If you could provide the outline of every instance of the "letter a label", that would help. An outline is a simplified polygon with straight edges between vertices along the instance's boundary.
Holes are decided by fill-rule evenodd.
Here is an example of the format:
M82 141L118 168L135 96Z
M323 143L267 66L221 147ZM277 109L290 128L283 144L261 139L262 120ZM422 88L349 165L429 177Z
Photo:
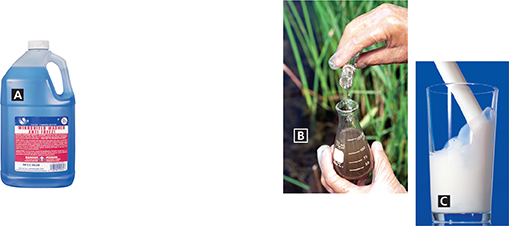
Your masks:
M24 101L24 90L22 89L12 89L11 96L11 101Z

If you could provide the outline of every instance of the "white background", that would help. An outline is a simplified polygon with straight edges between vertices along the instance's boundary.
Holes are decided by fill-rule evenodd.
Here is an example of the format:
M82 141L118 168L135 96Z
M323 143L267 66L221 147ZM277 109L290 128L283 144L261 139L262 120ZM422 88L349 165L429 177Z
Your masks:
M154 225L213 223L235 224L272 223L279 225L317 225L321 224L350 225L408 225L415 224L415 158L414 154L415 92L415 60L509 60L506 27L509 16L500 2L479 1L409 1L409 195L369 195L283 194L282 180L283 158L282 37L284 32L282 19L283 5L281 1L167 1L85 1L78 3L67 1L10 1L0 3L0 73L5 73L16 59L26 51L28 39L45 39L50 41L50 50L66 59L76 99L76 179L71 187L55 189L23 189L0 185L0 222L45 225L61 222L73 225L117 225L121 224Z

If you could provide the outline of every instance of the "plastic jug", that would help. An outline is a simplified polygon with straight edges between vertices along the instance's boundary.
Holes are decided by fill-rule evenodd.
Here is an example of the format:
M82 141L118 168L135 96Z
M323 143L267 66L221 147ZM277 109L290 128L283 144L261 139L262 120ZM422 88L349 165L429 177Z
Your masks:
M70 82L66 63L64 59L48 50L49 46L49 41L28 41L28 51L15 62L2 79L1 97L1 180L7 185L18 187L63 187L71 185L74 179L75 171L75 99ZM62 76L63 90L62 94L57 94L47 70L46 65L50 62L55 63L59 68Z

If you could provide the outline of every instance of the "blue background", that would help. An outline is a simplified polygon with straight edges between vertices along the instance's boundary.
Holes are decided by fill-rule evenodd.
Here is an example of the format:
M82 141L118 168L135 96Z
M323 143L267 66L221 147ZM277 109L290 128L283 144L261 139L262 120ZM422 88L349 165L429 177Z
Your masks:
M509 212L509 185L509 178L508 174L509 170L508 140L508 108L509 62L457 62L457 63L467 82L476 83L482 83L495 86L499 89L496 132L494 174L492 200L492 225L509 225L509 220L508 214ZM416 65L416 221L417 225L432 225L429 174L429 156L427 118L427 110L426 89L429 85L444 83L440 75L433 62L417 62Z

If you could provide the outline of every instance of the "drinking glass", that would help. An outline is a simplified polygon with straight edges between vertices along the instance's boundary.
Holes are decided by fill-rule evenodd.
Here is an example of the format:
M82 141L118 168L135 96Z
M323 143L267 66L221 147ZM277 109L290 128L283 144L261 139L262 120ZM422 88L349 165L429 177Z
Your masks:
M492 186L497 107L498 89L491 85L468 83L448 83L429 86L426 90L427 96L429 147L430 173L430 187L433 223L488 223L491 219Z

